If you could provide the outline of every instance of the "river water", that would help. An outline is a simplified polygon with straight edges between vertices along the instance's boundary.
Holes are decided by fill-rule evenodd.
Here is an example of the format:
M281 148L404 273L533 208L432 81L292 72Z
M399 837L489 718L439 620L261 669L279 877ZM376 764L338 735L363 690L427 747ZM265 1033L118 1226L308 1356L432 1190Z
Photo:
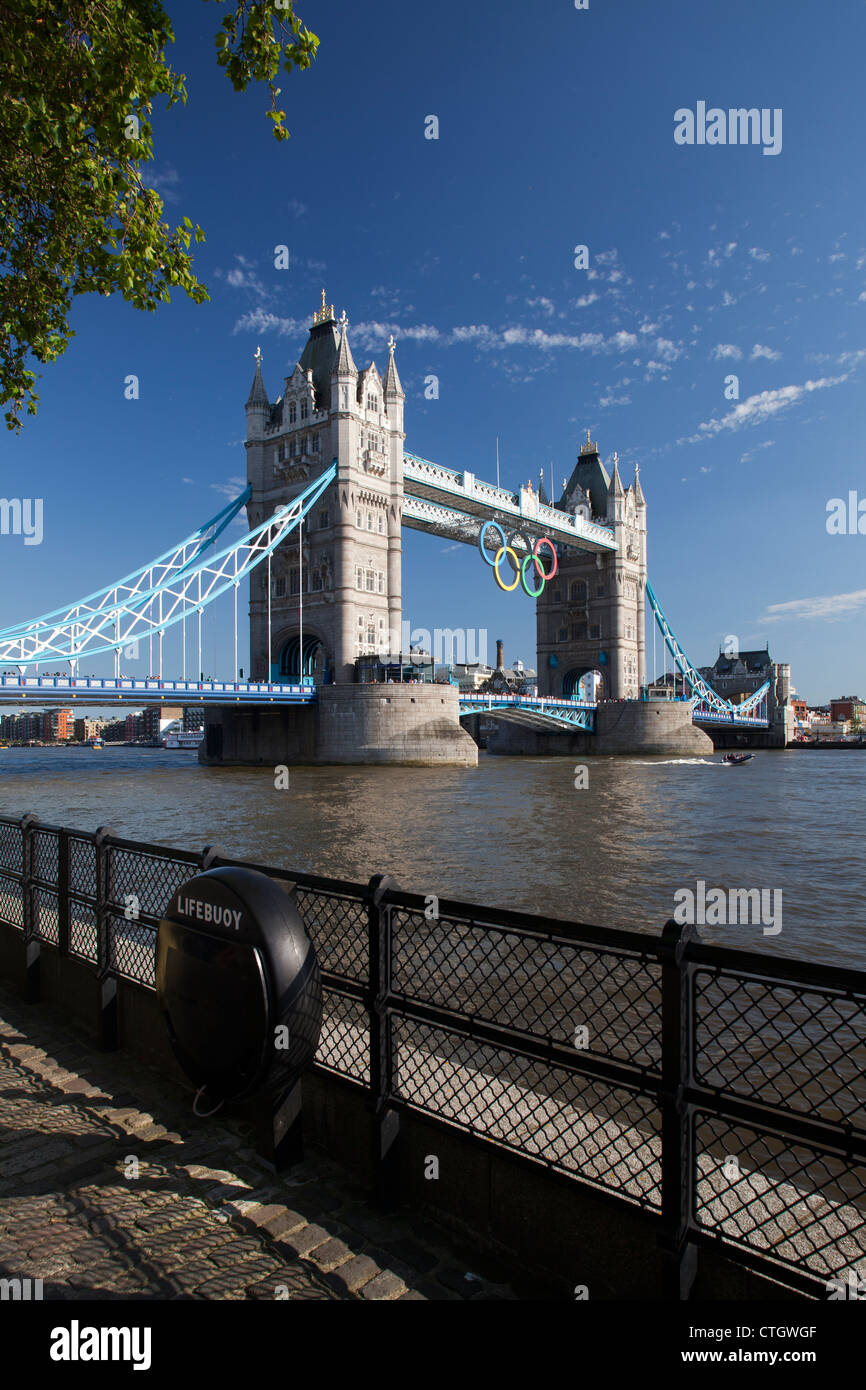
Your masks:
M201 768L194 752L108 747L0 750L0 814L17 818L32 810L44 821L87 831L104 824L120 835L191 850L215 843L231 856L362 882L374 873L388 872L407 890L596 924L657 932L675 910L675 893L702 880L710 887L770 890L781 909L781 933L756 923L700 928L702 940L866 969L866 887L863 870L863 789L866 784L866 752L854 750L763 752L742 768L727 768L716 759L589 758L587 787L576 788L573 758L502 758L481 753L477 770L314 766L290 770L289 789L276 790L273 769Z

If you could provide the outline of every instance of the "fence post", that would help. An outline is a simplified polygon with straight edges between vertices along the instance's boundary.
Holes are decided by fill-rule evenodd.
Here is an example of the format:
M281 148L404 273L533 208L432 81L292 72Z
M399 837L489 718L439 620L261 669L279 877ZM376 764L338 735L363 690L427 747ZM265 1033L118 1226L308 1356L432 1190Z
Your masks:
M101 1050L108 1051L116 1050L118 1044L117 1021L117 979L112 967L110 930L108 905L109 899L109 871L112 831L105 827L98 827L95 836L97 967L98 995L97 1000L97 1044Z
M61 827L58 839L58 871L57 894L58 928L58 951L62 957L68 957L70 953L70 904L69 897L70 875L70 865L69 860L70 850L69 831Z
M386 1208L397 1206L399 1199L399 1112L390 1105L394 1078L391 1018L389 1004L391 981L391 941L390 910L382 898L399 887L389 875L372 876L369 882L370 900L368 912L369 962L370 1093L373 1116L373 1146L372 1163L375 1200L379 1206Z
M36 927L33 899L33 831L40 823L38 817L30 813L23 817L20 823L22 834L22 914L24 949L24 969L23 996L26 1003L38 1003L40 996L40 943L35 933Z
M662 1085L659 1095L661 1115L661 1200L662 1232L658 1241L664 1253L663 1296L670 1299L688 1300L697 1271L697 1246L692 1238L695 1182L695 1162L693 1112L686 1095L692 1081L693 1031L691 967L684 958L687 946L694 938L694 928L689 925L682 927L670 919L663 929L659 950L662 967Z

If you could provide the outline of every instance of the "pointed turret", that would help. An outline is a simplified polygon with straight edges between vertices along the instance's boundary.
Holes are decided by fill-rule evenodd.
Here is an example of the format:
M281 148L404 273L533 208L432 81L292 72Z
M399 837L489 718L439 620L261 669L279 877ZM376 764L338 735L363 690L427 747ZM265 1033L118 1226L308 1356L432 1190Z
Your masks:
M542 505L549 506L550 502L545 490L544 481L544 472L543 468L540 468L539 473L539 486L538 495L539 501Z
M260 406L266 409L270 406L261 371L262 354L258 348L255 355L256 367L253 381L246 405L248 409L252 406Z
M623 498L625 493L618 467L618 456L616 452L614 454L614 466L610 484L610 495L617 498Z
M263 437L266 423L270 410L270 406L261 371L262 354L259 347L255 355L256 367L253 381L246 405L247 436L248 440L259 439Z
M635 499L637 506L646 506L645 498L641 487L639 473L639 467L635 463L635 475L633 487Z
M389 338L388 346L389 352L389 358L384 385L384 391L386 400L399 398L403 399L404 395L396 366L394 354L395 348L395 341L392 334Z
M336 376L357 376L357 369L353 359L347 336L348 320L344 310L339 322L341 333L336 364L334 370Z

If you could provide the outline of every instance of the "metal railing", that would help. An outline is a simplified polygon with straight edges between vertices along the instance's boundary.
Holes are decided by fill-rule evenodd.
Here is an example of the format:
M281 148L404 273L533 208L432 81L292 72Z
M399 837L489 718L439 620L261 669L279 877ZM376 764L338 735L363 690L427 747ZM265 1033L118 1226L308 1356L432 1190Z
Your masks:
M379 1129L376 1150L382 1181L389 1181L400 1112L410 1111L484 1139L559 1178L646 1210L667 1253L670 1296L687 1296L701 1245L709 1245L792 1288L821 1298L829 1281L866 1265L866 973L702 944L691 928L668 923L659 936L601 928L404 892L381 874L363 885L249 863L272 877L295 884L301 914L319 955L324 989L324 1022L315 1066L365 1090ZM195 853L48 825L30 817L0 820L0 921L21 932L29 964L44 946L89 964L107 986L122 978L152 991L157 926L174 891L203 868L243 863L211 849ZM113 993L106 987L103 1046L113 1043Z

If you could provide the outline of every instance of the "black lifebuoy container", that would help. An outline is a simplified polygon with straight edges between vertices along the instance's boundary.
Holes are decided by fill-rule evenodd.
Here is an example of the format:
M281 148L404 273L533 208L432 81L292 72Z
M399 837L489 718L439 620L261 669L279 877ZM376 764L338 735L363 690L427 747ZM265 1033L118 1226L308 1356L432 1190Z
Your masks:
M216 1101L240 1100L266 1094L276 1108L314 1057L321 1029L323 996L316 952L303 924L293 890L255 870L229 867L209 870L193 878L176 892L158 929L156 960L156 989L175 1057L194 1084Z

